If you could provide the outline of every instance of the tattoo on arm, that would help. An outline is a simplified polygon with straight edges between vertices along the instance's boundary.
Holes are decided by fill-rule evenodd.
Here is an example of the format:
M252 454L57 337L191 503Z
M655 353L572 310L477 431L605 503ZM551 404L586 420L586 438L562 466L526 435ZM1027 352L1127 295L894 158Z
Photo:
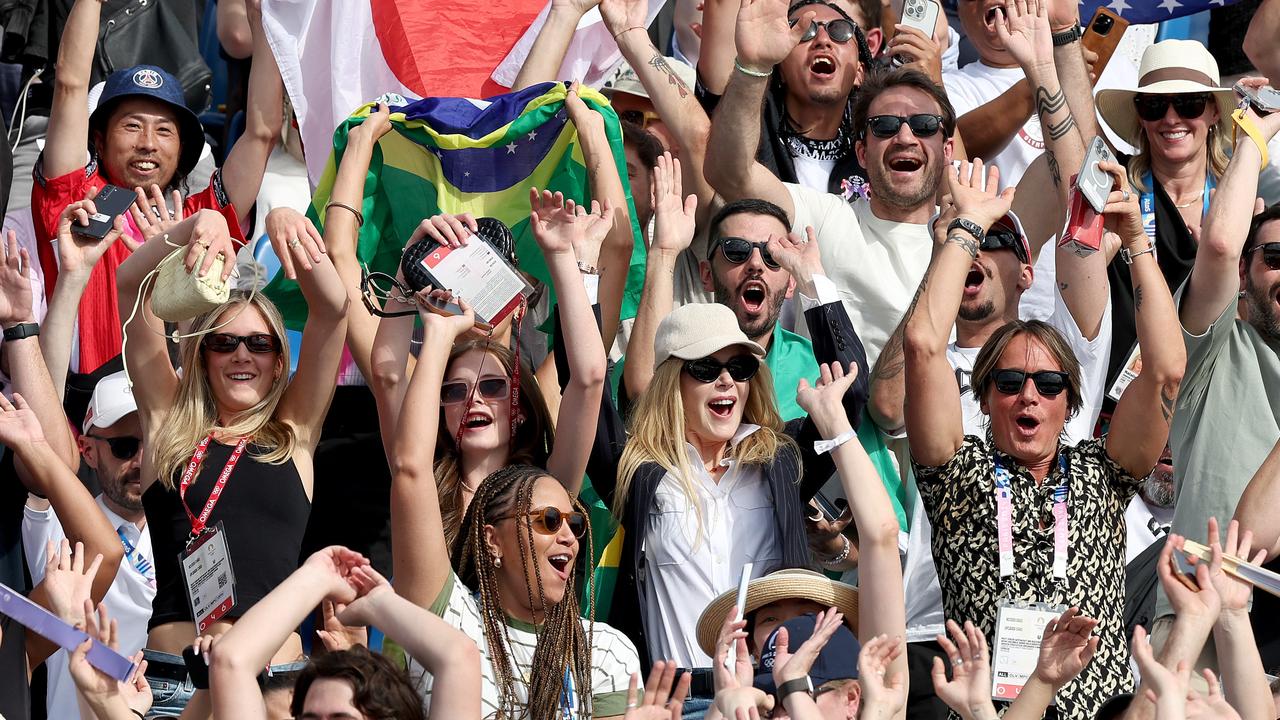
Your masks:
M1161 412L1165 423L1170 424L1173 416L1175 401L1175 397L1167 387L1162 387L1160 392L1161 400Z
M655 54L649 62L650 65L667 76L669 84L674 85L679 93L682 99L687 97L691 91L670 66L665 57L660 54Z
M1053 151L1046 148L1045 152L1048 169L1055 187L1060 187L1061 181L1060 168Z
M1134 287L1134 303L1136 311L1140 312L1143 298L1143 289L1140 285Z
M1041 85L1036 91L1036 105L1043 127L1048 132L1050 139L1055 140L1061 139L1075 126L1075 122L1066 103L1065 95L1059 90L1052 94ZM1058 123L1051 122L1050 115L1067 107L1067 116Z
M976 239L966 233L961 233L957 232L952 234L947 237L947 242L959 245L970 255L971 259L976 259L978 253L979 247Z

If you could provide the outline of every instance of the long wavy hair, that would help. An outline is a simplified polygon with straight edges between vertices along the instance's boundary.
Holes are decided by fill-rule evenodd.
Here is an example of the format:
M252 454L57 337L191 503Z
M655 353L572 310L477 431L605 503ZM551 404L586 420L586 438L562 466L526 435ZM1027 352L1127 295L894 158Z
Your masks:
M522 361L520 372L520 411L523 417L510 441L506 463L545 467L554 441L554 431L552 419L532 369ZM448 542L452 542L461 523L464 510L462 499L463 472L455 438L445 426L443 408L441 409L434 468L443 524ZM513 352L504 345L486 339L457 343L450 352L446 373L453 362L474 349L487 353L486 364L494 361L509 379L515 375L516 358Z
M199 335L184 340L180 351L182 371L174 404L161 425L154 430L154 440L148 447L158 480L168 489L174 489L174 476L189 459L196 445L212 432L228 437L252 437L255 459L262 463L283 464L293 455L298 439L289 425L274 416L288 385L290 350L282 316L273 303L260 293L249 294L242 291L234 291L228 302L191 320L191 333L202 333L216 326L224 313L244 311L255 308L262 314L271 332L280 343L279 359L283 367L265 396L254 406L238 414L225 425L220 425L217 409L208 379L206 362Z
M573 674L579 708L591 708L592 640L594 624L594 588L590 588L586 628L580 616L577 588L581 582L590 582L591 549L593 542L587 510L577 499L570 498L574 509L588 517L586 537L579 540L579 550L562 601L548 608L533 540L532 497L537 480L551 477L545 470L529 465L510 465L488 476L480 485L465 513L457 536L452 545L451 561L463 583L478 595L484 634L499 696L499 708L493 720L558 718L565 668ZM527 704L519 702L507 630L507 614L498 591L498 576L493 556L487 550L485 528L507 518L515 518L522 577L528 578L531 563L535 584L525 586L530 607L542 614L543 622L537 632Z
M1216 182L1220 181L1229 163L1230 157L1230 118L1220 113L1218 122L1208 127L1205 151L1207 155L1207 170ZM1140 126L1136 146L1138 151L1130 160L1128 164L1129 179L1131 186L1140 192L1147 192L1153 190L1145 184L1145 176L1151 169L1151 151L1146 132ZM1211 99L1213 107L1218 108L1217 104Z
M694 471L686 451L686 426L680 381L685 360L671 357L657 367L648 390L642 395L631 416L628 440L620 460L613 513L620 523L635 474L646 463L656 463L677 479L683 493L694 509L701 537L703 520L694 485ZM747 465L763 465L769 463L785 448L796 449L794 441L783 433L784 425L773 398L773 382L768 367L761 362L759 370L748 384L749 390L741 420L761 427L728 450L737 463Z

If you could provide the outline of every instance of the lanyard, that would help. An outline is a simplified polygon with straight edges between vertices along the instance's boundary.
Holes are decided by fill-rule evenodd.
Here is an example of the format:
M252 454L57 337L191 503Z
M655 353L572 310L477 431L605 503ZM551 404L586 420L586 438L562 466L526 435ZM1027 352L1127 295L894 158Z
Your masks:
M233 451L218 478L199 516L195 517L185 502L185 494L192 481L212 439L212 435L208 435L197 447L181 479L179 490L181 502L191 522L193 537L200 535L205 528L206 523L219 499L225 485L247 444L248 438L242 437Z
M561 704L561 713L563 720L572 720L575 707L576 696L573 676L571 671L571 667L566 667L562 683Z
M993 453L995 468L995 497L997 505L997 520L1000 578L1014 575L1014 557L1012 523L1012 473L1005 467L998 453ZM1068 532L1068 471L1065 453L1059 451L1059 467L1060 481L1053 491L1054 545L1053 574L1056 579L1065 579L1067 570Z
M140 552L136 552L136 547L128 538L122 528L117 528L117 533L122 543L125 552L125 556L142 576L149 580L154 579L153 566Z
M1149 170L1144 176L1144 185L1149 189L1142 193L1140 200L1140 209L1144 230L1154 246L1156 235L1155 206L1153 192L1154 187L1153 176ZM1202 197L1202 217L1206 216L1209 208L1210 192L1216 184L1211 173L1206 173L1205 187Z

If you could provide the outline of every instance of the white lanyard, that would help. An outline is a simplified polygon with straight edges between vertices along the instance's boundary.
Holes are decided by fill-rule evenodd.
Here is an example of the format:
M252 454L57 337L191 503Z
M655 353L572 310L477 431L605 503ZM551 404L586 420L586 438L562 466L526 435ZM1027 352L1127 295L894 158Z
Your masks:
M995 496L997 508L997 522L1000 576L1004 578L1014 574L1014 551L1012 521L1012 474L1003 464L998 453L993 453L995 468ZM1068 470L1065 454L1060 451L1058 460L1060 479L1058 486L1053 489L1054 542L1053 575L1055 579L1065 579L1067 574L1068 532L1069 515L1067 506L1068 492Z

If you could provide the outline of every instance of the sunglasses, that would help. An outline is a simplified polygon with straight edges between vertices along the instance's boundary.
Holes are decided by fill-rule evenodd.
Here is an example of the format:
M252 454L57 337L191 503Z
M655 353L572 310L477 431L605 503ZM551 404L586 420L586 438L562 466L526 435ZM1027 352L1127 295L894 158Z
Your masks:
M695 380L701 383L708 384L716 381L720 376L722 372L727 370L731 378L736 382L746 382L755 376L759 368L759 360L753 355L737 355L722 363L710 357L686 361L684 365L684 371Z
M235 352L242 342L250 353L260 354L278 352L280 348L280 341L272 335L264 333L258 333L246 336L235 335L223 333L216 333L203 337L202 346L210 351L223 354Z
M1006 369L999 369L994 372L993 377L995 387L1000 393L1008 395L1015 395L1021 392L1028 377L1032 379L1039 394L1046 397L1055 397L1066 389L1068 380L1068 374L1060 371L1038 371L1031 374L1021 370Z
M129 436L115 437L106 437L94 435L86 435L86 437L105 442L108 444L111 453L117 460L128 460L134 458L140 450L142 442L141 438Z
M1168 107L1172 105L1177 115L1184 119L1194 119L1202 116L1210 99L1208 94L1199 93L1195 94L1163 95L1138 95L1133 98L1137 114L1143 120L1150 122L1158 121L1165 117Z
M509 397L509 378L499 377L497 378L484 378L474 384L477 393L484 399L493 400L505 399ZM450 405L465 402L472 391L473 385L464 381L442 383L440 393L441 404Z
M1000 250L1005 249L1012 250L1020 261L1024 263L1030 263L1029 259L1026 255L1026 250L1021 237L1014 229L999 225L993 225L988 231L980 245L981 250Z
M801 37L800 42L810 42L817 36L819 28L825 28L828 36L833 43L846 44L855 37L857 25L846 19L841 18L826 22L813 20ZM794 27L800 20L792 18L789 22L789 27Z
M779 269L780 265L767 248L767 242L754 242L738 237L725 237L718 242L717 246L726 260L732 264L737 265L746 262L750 257L753 249L760 249L761 259L767 267L773 270ZM712 256L716 248L712 247Z
M1262 260L1270 270L1280 270L1280 242L1267 242L1269 243L1258 244L1248 249L1244 254L1248 255L1260 250L1262 256Z
M901 126L905 123L916 137L931 137L939 132L942 128L943 119L941 115L929 114L915 114L908 117L889 115L880 115L868 117L867 125L873 135L879 138L891 138L897 135Z
M583 513L575 511L566 513L555 507L549 506L536 510L532 510L523 514L533 519L533 526L536 531L545 535L553 535L558 533L562 524L567 522L569 529L576 538L581 538L585 536L587 529L587 518ZM521 516L505 516L497 520L514 519Z
M646 129L661 119L657 112L632 109L619 113L619 117L623 120Z

